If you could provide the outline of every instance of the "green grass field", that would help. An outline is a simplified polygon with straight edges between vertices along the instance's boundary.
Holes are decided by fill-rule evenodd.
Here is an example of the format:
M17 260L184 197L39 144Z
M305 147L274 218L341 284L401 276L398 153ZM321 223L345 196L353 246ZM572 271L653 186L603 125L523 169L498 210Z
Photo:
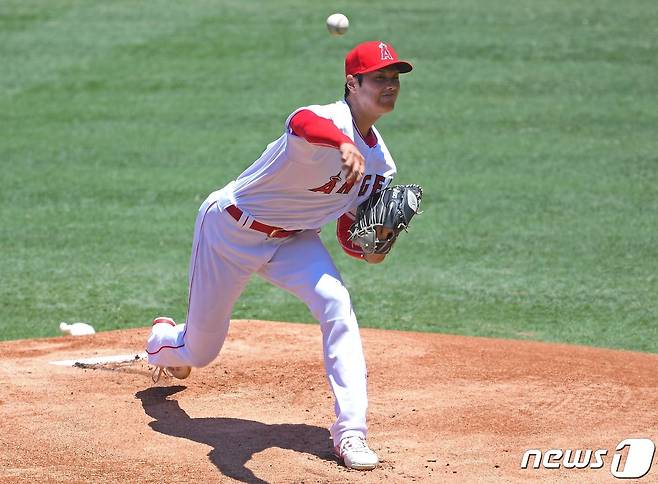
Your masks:
M299 105L331 102L343 95L343 55L357 42L382 38L393 43L399 54L415 63L415 72L404 76L396 111L377 124L398 163L400 183L419 182L425 186L424 214L416 219L409 234L404 234L386 263L372 267L343 255L329 225L322 235L347 281L362 326L555 341L658 352L658 4L654 0L538 1L508 0L336 2L275 1L193 1L4 0L0 5L0 339L56 336L59 321L89 321L99 330L144 326L158 313L184 319L186 309L187 269L195 213L204 196L239 175L281 131L286 116ZM235 308L234 317L312 322L306 307L292 297L254 277ZM351 20L350 32L340 39L328 36L323 21L333 11L345 12Z

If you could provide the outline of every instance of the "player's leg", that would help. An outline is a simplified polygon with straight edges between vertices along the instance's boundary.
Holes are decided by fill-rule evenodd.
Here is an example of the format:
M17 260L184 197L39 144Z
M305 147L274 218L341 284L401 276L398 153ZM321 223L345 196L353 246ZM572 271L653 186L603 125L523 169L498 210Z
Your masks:
M216 197L210 196L201 207L196 223L189 273L189 297L186 323L174 326L164 323L154 325L147 346L149 363L160 367L174 367L187 366L200 367L208 365L217 357L227 334L233 305L244 288L251 274L262 262L252 257L239 255L240 245L244 230L236 224L232 218L218 208ZM234 260L243 257L238 263Z
M259 272L265 279L297 296L307 304L313 315L320 322L323 338L324 360L328 380L335 397L336 423L330 428L332 437L336 445L344 438L349 436L366 437L367 383L366 366L357 321L352 308L350 297L330 256L315 232L306 231L295 236L279 247L274 256Z

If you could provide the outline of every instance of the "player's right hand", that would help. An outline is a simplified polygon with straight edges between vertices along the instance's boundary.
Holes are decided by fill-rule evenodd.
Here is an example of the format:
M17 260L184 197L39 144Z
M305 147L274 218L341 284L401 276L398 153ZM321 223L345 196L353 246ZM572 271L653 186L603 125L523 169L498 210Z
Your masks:
M365 161L363 156L355 145L351 143L342 143L339 149L341 153L342 168L346 173L346 182L357 182L363 177L365 168Z

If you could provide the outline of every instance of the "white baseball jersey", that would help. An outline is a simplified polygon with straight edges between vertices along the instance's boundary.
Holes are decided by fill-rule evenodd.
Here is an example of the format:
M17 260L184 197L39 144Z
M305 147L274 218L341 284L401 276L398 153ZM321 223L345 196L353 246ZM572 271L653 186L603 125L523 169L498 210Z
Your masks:
M296 110L286 119L285 131L280 138L269 144L260 157L238 177L233 186L233 203L262 223L290 230L301 229L316 229L336 219L347 211L353 210L374 191L378 191L387 186L396 174L396 166L381 136L373 125L372 129L378 143L373 147L367 145L355 125L348 104L343 100L327 105L313 105ZM330 120L347 136L353 141L366 160L364 176L355 186L345 182L345 174L341 168L341 152L333 147L312 144L290 132L289 123L293 116L302 109L307 109L322 117Z

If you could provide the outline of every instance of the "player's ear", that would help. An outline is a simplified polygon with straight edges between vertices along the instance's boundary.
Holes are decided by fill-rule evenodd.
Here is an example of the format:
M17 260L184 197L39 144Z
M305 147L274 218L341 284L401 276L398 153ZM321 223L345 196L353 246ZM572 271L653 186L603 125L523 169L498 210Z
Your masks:
M346 76L346 86L347 88L350 92L351 93L355 92L356 88L358 84L356 77L350 74Z

